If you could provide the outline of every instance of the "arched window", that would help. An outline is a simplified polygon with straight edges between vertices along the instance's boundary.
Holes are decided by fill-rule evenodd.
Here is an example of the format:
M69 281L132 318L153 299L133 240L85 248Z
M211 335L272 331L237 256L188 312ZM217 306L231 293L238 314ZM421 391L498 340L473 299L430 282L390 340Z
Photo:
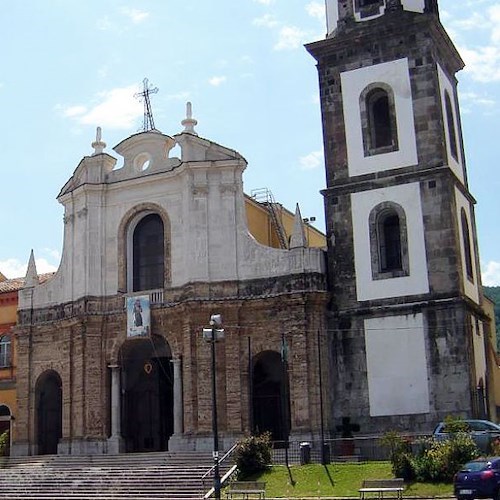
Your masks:
M384 279L405 276L409 276L408 239L407 234L406 215L403 208L398 204L391 202L383 202L372 209L369 218L371 256L372 264L372 275L374 279Z
M396 114L394 98L392 90L388 85L378 83L376 87L369 86L360 94L360 103L361 119L365 156L387 153L398 150L398 144Z
M5 367L11 367L11 341L10 336L3 335L5 336L0 337L0 368Z
M379 251L380 259L380 270L383 272L398 270L402 270L401 239L401 233L399 216L391 210L383 211L379 216L377 232L378 232Z
M461 211L461 215L462 235L464 251L465 263L467 277L472 283L474 280L473 269L472 256L469 225L466 214L464 209L462 207Z
M150 214L141 219L135 228L133 236L133 291L151 290L152 289L163 288L164 284L164 229L162 220L160 216L156 214Z
M456 129L455 120L453 110L449 93L445 89L445 104L447 121L448 133L449 139L450 151L454 159L458 161L458 153L457 144Z

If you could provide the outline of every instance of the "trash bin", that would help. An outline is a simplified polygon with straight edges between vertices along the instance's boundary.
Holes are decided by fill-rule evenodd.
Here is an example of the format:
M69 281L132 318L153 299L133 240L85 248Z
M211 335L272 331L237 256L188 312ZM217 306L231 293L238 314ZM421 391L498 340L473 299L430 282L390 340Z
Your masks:
M323 453L322 457L323 461L323 465L330 463L331 461L330 447L329 443L323 443Z
M299 446L300 448L300 461L301 465L308 464L310 464L311 460L311 443L307 442L301 442Z

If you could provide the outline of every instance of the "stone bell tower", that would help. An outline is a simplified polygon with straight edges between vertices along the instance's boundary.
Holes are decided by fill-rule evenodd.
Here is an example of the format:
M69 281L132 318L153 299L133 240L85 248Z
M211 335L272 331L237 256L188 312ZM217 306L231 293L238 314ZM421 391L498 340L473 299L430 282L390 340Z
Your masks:
M436 0L327 0L327 38L305 46L318 62L327 185L324 194L328 241L329 277L332 291L329 332L332 364L332 411L337 424L344 416L361 425L362 434L396 428L429 431L435 422L450 414L485 416L487 411L486 366L481 287L474 212L475 200L468 191L455 74L464 67L461 58L440 22Z

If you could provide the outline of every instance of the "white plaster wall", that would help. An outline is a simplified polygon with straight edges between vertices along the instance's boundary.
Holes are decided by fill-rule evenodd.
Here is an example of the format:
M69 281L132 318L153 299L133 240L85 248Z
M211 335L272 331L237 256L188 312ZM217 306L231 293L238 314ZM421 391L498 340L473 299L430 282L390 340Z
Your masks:
M402 316L389 316L378 318L368 319L364 321L370 412L370 416L383 416L429 413L429 392L423 316L419 314Z
M462 269L464 285L464 291L467 296L476 303L479 304L478 275L479 271L476 265L476 246L474 228L472 221L471 207L469 202L459 189L455 188L456 207L457 213L456 218L458 224L457 233L459 237ZM472 282L467 278L465 254L461 218L461 211L463 207L468 221L471 250L472 264L474 282Z
M404 10L415 12L422 13L424 12L425 4L425 0L402 0L402 2Z
M357 297L359 301L427 293L429 291L428 274L419 182L404 185L382 188L365 192L353 193L351 197L353 224L356 281ZM409 267L410 273L408 276L374 280L372 276L369 225L369 216L372 209L384 201L391 201L400 205L406 213Z
M326 14L327 30L327 34L330 35L337 27L338 20L339 16L338 4L338 0L326 0Z
M471 328L473 336L473 347L476 382L476 386L478 385L481 377L485 385L487 381L486 374L486 362L485 341L484 336L485 332L483 322L478 321L476 317L471 316Z
M349 175L354 176L414 165L418 163L412 99L408 61L406 57L403 59L348 71L341 74L348 160ZM397 127L399 150L383 154L374 155L365 157L361 122L360 95L365 88L371 83L384 83L390 86L394 93L397 121Z
M382 16L385 12L386 7L385 2L379 7L379 12L373 16L363 17L356 11L355 6L355 0L352 0L355 20L358 22L368 21L376 18Z
M464 168L461 145L461 137L460 122L458 119L458 111L456 108L454 87L439 64L438 65L438 74L442 112L443 116L444 134L446 138L446 147L448 163L449 167L460 180L464 183ZM448 131L448 121L445 102L445 90L447 90L449 94L454 117L456 135L458 163L451 153L449 136Z
M36 287L33 295L35 307L71 301L84 296L109 296L130 290L118 290L118 230L127 215L137 206L145 203L160 207L168 216L171 227L171 286L176 287L199 281L204 282L274 277L309 271L325 273L324 252L319 249L299 248L288 251L266 247L257 243L248 233L242 181L242 173L247 163L237 154L234 158L216 159L229 151L221 148L214 160L186 162L174 169L167 160L163 166L155 165L151 171L133 173L133 158L125 158L125 167L107 173L111 181L92 185L85 183L73 189L71 182L59 198L65 207L65 216L63 252L60 268L52 280ZM128 138L132 144L122 143L121 148L133 150L138 154L144 154L137 143L147 144L144 138ZM86 168L98 168L93 158L86 158L78 169L84 173ZM30 307L28 293L25 300L20 298L20 309ZM158 151L150 151L152 159L159 157Z

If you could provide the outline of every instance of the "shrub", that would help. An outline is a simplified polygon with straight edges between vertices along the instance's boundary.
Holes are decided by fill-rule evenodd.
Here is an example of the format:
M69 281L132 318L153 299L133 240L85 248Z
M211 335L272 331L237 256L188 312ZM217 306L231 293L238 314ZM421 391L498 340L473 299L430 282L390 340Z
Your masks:
M239 479L246 477L254 473L262 471L268 468L271 463L271 437L270 433L265 433L258 436L250 436L240 441L237 446L235 453Z
M382 444L390 449L390 460L392 464L392 471L395 477L400 477L406 480L410 480L414 478L414 474L412 462L411 442L407 439L403 438L400 434L394 431L392 431L385 434L382 439Z

